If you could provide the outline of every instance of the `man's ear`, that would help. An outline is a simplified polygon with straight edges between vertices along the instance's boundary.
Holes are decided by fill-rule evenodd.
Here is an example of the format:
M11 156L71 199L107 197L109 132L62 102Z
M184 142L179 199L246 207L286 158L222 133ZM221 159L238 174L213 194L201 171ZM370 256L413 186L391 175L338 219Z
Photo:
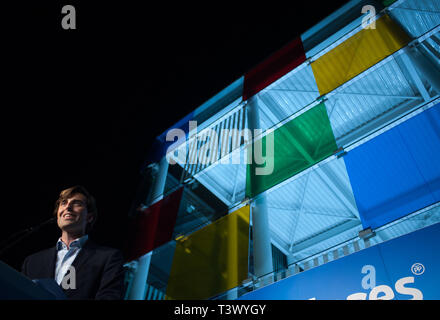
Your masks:
M92 213L88 213L87 216L87 222L90 223L94 220L94 215Z

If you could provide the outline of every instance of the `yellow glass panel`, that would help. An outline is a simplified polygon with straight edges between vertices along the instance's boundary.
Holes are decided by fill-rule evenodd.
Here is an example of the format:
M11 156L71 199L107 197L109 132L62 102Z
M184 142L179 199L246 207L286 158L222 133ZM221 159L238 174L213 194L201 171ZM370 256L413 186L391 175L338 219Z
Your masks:
M237 210L186 237L177 241L165 299L206 299L222 293L239 285L248 277L248 255L249 233L249 206L245 206Z
M376 29L364 29L354 35L330 51L319 58L311 64L318 88L321 95L328 93L356 76L406 45L411 39L387 14L376 20Z

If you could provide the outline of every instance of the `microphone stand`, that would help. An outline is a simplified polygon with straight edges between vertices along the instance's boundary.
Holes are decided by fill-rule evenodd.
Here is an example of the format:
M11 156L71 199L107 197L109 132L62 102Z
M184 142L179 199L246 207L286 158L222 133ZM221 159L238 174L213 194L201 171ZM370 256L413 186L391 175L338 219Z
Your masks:
M1 249L0 250L0 256L1 256L8 250L24 239L37 231L42 227L49 224L53 223L57 220L56 216L51 218L35 226L33 226L15 233L15 234L11 235L8 239L4 241L0 247L4 244L7 244ZM13 241L11 240L15 238L17 238Z

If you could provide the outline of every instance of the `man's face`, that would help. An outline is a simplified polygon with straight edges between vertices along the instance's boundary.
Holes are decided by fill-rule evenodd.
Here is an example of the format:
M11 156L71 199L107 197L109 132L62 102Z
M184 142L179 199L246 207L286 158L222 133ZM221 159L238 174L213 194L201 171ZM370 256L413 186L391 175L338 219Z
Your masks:
M69 198L61 201L58 208L57 217L57 223L60 229L67 232L76 233L84 233L87 223L91 221L94 218L87 212L87 199L85 195L78 193L73 195Z

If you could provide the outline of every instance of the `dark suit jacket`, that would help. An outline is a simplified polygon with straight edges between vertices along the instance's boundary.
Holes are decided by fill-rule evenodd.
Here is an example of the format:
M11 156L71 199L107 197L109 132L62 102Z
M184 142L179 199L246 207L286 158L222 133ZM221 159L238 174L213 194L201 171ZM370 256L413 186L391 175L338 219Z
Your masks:
M63 289L68 299L78 299L82 300L95 299L100 300L119 299L123 299L124 283L124 271L123 266L124 260L122 254L118 250L97 245L92 241L89 238L71 265L75 267L76 283L76 289ZM53 278L54 280L57 254L57 248L53 247L28 256L25 260L22 267L22 273L31 279Z

